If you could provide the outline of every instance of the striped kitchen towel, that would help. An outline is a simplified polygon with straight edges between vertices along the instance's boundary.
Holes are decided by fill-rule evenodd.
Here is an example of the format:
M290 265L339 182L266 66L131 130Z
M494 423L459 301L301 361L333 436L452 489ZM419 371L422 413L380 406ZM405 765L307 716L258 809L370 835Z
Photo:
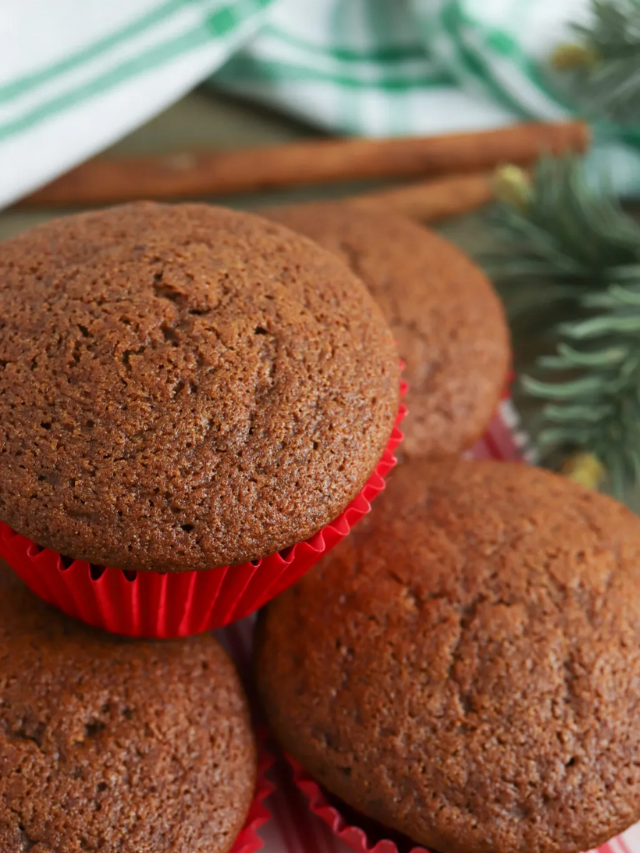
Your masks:
M210 76L260 28L276 0L78 0L3 0L0 4L0 207L6 205L120 139Z
M264 28L215 75L211 84L282 109L326 129L367 136L412 135L496 128L524 120L562 120L581 111L567 99L564 81L551 69L550 58L557 46L574 38L571 23L588 23L593 12L593 0L366 0L319 0L307 3L296 0L282 0L271 10ZM604 175L620 194L640 194L640 114L636 126L616 128L601 122L595 127L597 142L591 155L591 172L595 177ZM628 4L634 0L604 0Z
M577 112L548 68L550 53L569 36L569 21L587 20L593 0L108 0L6 0L0 4L0 207L7 204L122 137L206 78L216 87L267 103L331 131L377 136L438 133L499 127L525 118L558 119ZM640 128L600 126L594 159L609 171L618 189L629 194L640 189Z

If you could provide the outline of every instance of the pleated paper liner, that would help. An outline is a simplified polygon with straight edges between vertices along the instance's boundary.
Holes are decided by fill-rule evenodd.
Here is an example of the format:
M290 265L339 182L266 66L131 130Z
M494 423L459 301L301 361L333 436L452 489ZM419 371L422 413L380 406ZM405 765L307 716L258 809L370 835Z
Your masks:
M271 814L265 803L268 796L273 792L275 787L266 774L274 763L274 757L268 750L266 746L266 737L259 737L258 769L256 791L244 826L231 849L231 853L254 853L263 847L263 841L257 830L270 819Z
M358 853L437 853L415 844L409 837L388 828L359 812L325 790L293 759L287 755L287 761L291 767L294 784L303 794L308 803L310 811L324 821L338 838ZM640 848L629 840L640 836L640 822L620 835L588 853L634 853Z
M359 813L340 800L329 794L290 756L286 756L292 771L294 783L303 794L309 805L311 812L321 818L331 829L338 838L359 853L433 853L417 845L406 836L394 831Z
M401 404L395 425L383 455L365 486L340 516L309 539L277 554L244 564L180 573L134 572L93 566L83 561L66 559L52 550L44 549L0 522L0 555L38 596L73 617L90 625L121 635L162 639L187 636L223 626L247 616L294 583L328 551L347 535L353 526L369 512L373 500L384 488L384 479L396 463L394 451L403 438L399 426L407 410Z

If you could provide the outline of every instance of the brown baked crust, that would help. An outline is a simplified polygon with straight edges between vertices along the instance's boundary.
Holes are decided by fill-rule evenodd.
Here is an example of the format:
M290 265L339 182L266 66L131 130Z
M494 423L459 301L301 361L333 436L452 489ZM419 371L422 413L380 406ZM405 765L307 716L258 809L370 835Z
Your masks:
M326 787L354 807L442 853L567 853L594 848L640 819L640 692L640 520L616 502L542 470L502 463L453 461L421 463L400 467L371 514L307 576L268 606L258 633L256 669L261 695L273 730L284 747Z
M307 239L251 215L203 205L172 206L142 203L56 220L0 245L0 449L3 475L0 481L0 518L40 545L92 563L136 570L183 571L244 562L274 553L304 539L338 516L364 485L385 449L398 409L398 361L391 333L365 287L341 263Z
M510 359L509 335L502 305L486 277L461 251L436 234L394 213L359 210L344 203L327 202L260 210L260 214L307 235L343 259L366 284L388 320L406 366L404 375L410 387L405 401L410 412L403 424L405 439L399 453L409 457L425 456L435 458L458 453L472 445L484 432L504 391Z
M0 579L0 849L12 853L78 853L100 850L140 853L222 853L230 849L246 819L255 788L256 757L247 704L233 665L212 634L177 642L133 642L90 629L45 606L1 566Z

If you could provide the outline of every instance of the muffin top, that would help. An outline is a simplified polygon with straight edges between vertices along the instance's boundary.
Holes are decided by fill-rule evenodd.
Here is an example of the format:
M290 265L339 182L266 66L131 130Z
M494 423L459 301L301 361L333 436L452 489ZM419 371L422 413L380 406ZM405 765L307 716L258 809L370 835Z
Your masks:
M177 642L133 642L90 629L61 615L34 597L23 584L1 568L0 577L0 850L45 853L78 853L101 850L140 853L224 853L231 848L247 816L255 787L256 757L247 704L233 665L211 634Z
M430 465L423 460L399 469L371 514L307 576L269 605L259 628L256 672L269 720L282 746L330 790L358 810L442 853L568 853L594 848L640 819L640 716L637 711L640 679L640 520L616 502L549 473L522 465L444 460Z
M506 380L509 362L509 337L502 306L485 275L461 251L437 235L396 214L358 209L345 203L329 202L270 209L260 213L308 236L342 258L366 284L384 312L406 364L405 377L410 387L405 401L410 412L402 427L406 437L399 452L410 457L425 456L433 458L457 453L473 444L483 433L495 411Z
M398 361L391 333L365 286L329 252L277 225L250 215L202 205L173 206L139 203L52 221L0 245L0 438L4 472L0 482L0 519L38 544L91 563L127 569L169 571L204 569L257 559L304 540L340 514L365 483L383 453L398 410Z

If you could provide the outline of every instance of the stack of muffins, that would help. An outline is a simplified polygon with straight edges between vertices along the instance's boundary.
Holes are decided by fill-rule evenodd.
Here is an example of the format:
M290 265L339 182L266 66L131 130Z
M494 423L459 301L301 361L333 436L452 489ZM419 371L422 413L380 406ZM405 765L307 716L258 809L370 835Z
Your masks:
M154 638L192 634L254 609L300 575L365 513L391 463L400 396L399 361L390 330L366 287L331 254L280 226L246 214L207 207L140 204L50 222L0 246L0 444L3 466L0 481L1 554L42 598L92 625ZM230 660L210 634L166 642L124 639L76 622L37 600L17 579L2 574L0 584L0 850L53 853L99 850L127 853L225 853L232 848L247 817L256 788L257 760L253 730L242 686Z
M336 806L379 821L381 837L397 832L443 853L576 853L602 843L640 818L639 726L634 715L640 696L640 523L627 509L553 475L524 466L462 460L462 454L483 434L504 391L509 363L509 337L500 303L482 273L446 241L398 217L331 203L264 211L261 217L198 205L166 206L143 203L58 220L0 246L0 519L0 553L46 604L10 573L0 573L0 849L39 853L229 851L237 840L255 794L257 759L252 723L234 666L210 634L166 641L227 623L266 604L259 615L255 659L258 691L272 731L301 776L309 773ZM387 490L367 513L393 463L401 405L399 356L408 382L406 436Z

